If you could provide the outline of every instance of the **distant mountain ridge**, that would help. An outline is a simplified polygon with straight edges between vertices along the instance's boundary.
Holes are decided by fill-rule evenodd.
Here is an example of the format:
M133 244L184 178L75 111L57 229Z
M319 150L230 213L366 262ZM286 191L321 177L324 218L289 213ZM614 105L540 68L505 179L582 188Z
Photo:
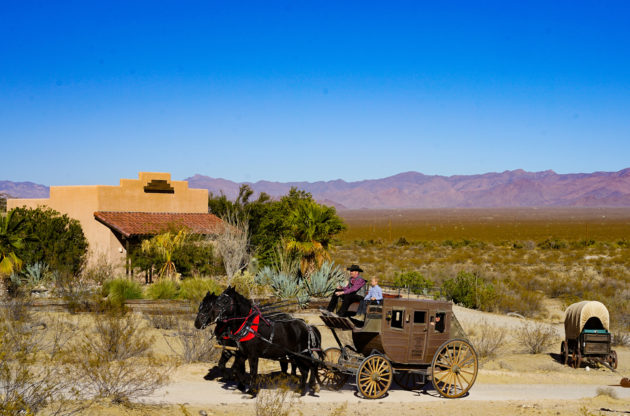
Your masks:
M285 195L293 187L310 192L317 201L341 209L401 209L424 208L474 208L533 207L630 207L630 168L614 172L604 172L565 174L558 174L553 171L529 172L520 169L498 173L447 176L427 175L416 172L405 172L387 178L349 182L341 180L310 182L277 182L263 181L242 183L197 174L186 179L191 188L207 189L215 195L223 193L232 200L237 196L239 187L243 184L249 185L256 193L264 192L274 197ZM0 193L6 193L13 197L32 198L48 197L49 187L28 182L0 181Z
M426 175L416 172L407 172L381 179L348 182L341 180L310 182L289 182L285 183L264 181L238 183L223 179L217 179L198 174L186 179L192 188L204 188L215 194L224 193L229 199L235 199L241 184L247 184L257 193L264 192L274 197L285 195L292 186L310 192L316 200L343 209L469 208L532 207L574 206L579 207L630 207L630 168L615 172L605 172L566 174L558 174L553 171L531 172L519 170L473 175L460 175L450 176Z
M0 194L4 194L16 198L45 198L49 197L49 187L31 182L23 182L1 181L0 179Z

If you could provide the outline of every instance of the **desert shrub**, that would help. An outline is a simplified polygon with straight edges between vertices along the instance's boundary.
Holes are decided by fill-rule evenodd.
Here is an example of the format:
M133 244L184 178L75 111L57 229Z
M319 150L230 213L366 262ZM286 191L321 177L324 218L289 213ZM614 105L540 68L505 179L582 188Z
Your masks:
M495 299L495 309L503 313L511 312L517 312L522 315L530 317L534 316L542 310L542 305L543 295L538 292L524 288L517 284L507 285L501 282L496 285L496 291L497 295Z
M177 283L174 280L160 279L154 283L146 288L145 292L145 296L150 299L175 299L178 293L179 288Z
M407 246L410 244L404 236L400 236L394 243L395 246Z
M491 326L487 321L482 320L473 332L471 330L470 339L480 359L488 359L496 357L500 349L502 348L507 336L507 329L504 327L497 327Z
M316 297L327 297L331 295L338 285L342 283L346 277L345 272L342 270L332 262L324 262L319 269L312 273L304 281L304 286L309 296Z
M296 403L293 393L285 383L270 387L269 389L261 390L257 396L255 406L255 416L288 416L291 412Z
M537 247L544 250L550 250L548 249L558 250L567 248L568 245L566 241L561 240L557 239L547 239L537 244Z
M396 273L394 278L392 284L397 287L402 287L409 288L413 293L420 294L433 287L434 283L430 280L424 277L420 272L414 271L407 272Z
M83 272L83 276L86 281L101 285L105 282L109 280L113 280L115 277L115 267L108 259L106 255L100 255L93 264L86 267Z
M151 327L157 329L172 330L177 328L179 323L178 317L173 315L164 315L159 312L161 311L154 311L154 313L144 313L143 316Z
M95 299L95 294L90 283L81 275L75 275L66 270L54 270L51 275L53 286L53 292L67 302L67 308L72 312L86 311L90 310L91 306Z
M520 344L525 347L526 351L531 354L537 354L542 352L555 343L558 336L557 331L551 326L542 322L524 322L516 331L515 338Z
M265 286L258 283L255 276L249 272L245 270L233 276L232 281L232 286L235 287L238 292L244 296L250 298L257 296L265 295L266 291Z
M126 300L133 299L141 299L143 294L141 286L137 282L122 278L106 281L102 287L101 295L107 298L111 304L120 306L123 305Z
M218 282L210 278L188 278L180 282L178 298L191 301L193 303L200 303L208 292L210 292L218 295L222 292L223 288Z
M46 414L55 415L71 415L90 403L76 401L80 395L78 378L71 366L67 365L66 358L68 354L67 343L72 336L72 326L63 321L34 322L35 316L27 311L24 305L11 305L12 312L7 308L0 311L0 384L0 415L34 415L46 410Z
M168 376L171 367L163 360L158 360L151 352L150 347L156 339L146 334L147 327L141 325L141 320L132 314L107 313L99 316L95 320L92 333L84 334L74 347L76 371L81 378L85 396L96 398L107 398L116 403L123 403L151 394L158 388L168 381Z
M208 339L208 332L197 330L190 319L181 319L176 319L176 324L171 332L163 334L165 341L173 353L184 363L207 362L215 360L218 352L214 347L214 342Z
M630 334L621 332L622 331L616 331L612 333L612 337L611 344L614 346L630 346Z
M490 309L494 304L496 295L494 287L491 283L486 281L476 273L470 273L462 271L453 279L448 279L444 281L442 288L444 293L447 298L453 300L453 302L458 303L470 308L486 310Z

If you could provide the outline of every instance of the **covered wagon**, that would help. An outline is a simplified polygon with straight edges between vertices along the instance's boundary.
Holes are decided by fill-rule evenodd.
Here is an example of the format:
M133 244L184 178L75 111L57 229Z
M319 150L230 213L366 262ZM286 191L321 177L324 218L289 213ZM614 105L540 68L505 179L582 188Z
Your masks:
M611 349L611 334L609 330L610 321L608 309L599 301L582 301L571 305L566 309L564 322L565 332L565 339L561 345L561 355L564 364L569 364L575 368L579 368L586 361L604 362L613 368L617 368L617 353Z

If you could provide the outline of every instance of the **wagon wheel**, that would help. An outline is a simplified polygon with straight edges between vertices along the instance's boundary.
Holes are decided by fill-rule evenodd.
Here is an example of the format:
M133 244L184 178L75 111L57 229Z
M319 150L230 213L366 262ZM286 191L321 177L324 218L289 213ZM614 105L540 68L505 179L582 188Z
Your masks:
M609 361L610 365L613 369L617 369L618 364L618 360L616 351L615 350L611 350L611 352L609 356Z
M407 371L403 371L399 372L394 372L394 381L402 388L409 391L413 390L422 386L424 380L422 375L415 373Z
M356 383L360 393L366 398L371 399L377 399L381 397L387 392L391 385L393 377L392 367L389 361L384 357L380 355L372 355L363 360L359 367L356 377Z
M475 381L478 369L478 362L477 355L473 347L468 341L461 339L454 339L446 342L440 346L433 358L431 366L432 372L432 383L436 390L443 396L449 398L457 398L463 396L471 388Z
M569 355L568 348L568 344L566 340L564 341L562 341L561 348L561 359L563 364L566 365L568 364Z
M317 373L317 379L320 385L327 389L334 390L338 390L342 388L346 382L349 376L333 368L329 368L324 366L320 366ZM329 364L337 364L342 354L340 348L332 347L323 351L324 356L323 361Z
M575 350L572 357L572 362L573 368L580 368L582 363L582 356L578 346Z

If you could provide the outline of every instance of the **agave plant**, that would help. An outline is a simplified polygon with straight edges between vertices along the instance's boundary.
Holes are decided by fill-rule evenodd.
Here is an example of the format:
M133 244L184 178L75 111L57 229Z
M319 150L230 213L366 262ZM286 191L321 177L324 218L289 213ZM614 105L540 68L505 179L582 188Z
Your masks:
M342 283L345 280L346 276L343 270L342 270L332 262L325 261L327 262L322 263L321 267L312 273L305 281L305 289L310 296L317 297L327 297L331 295L338 285Z
M43 282L45 278L49 268L47 264L43 262L36 262L36 263L26 266L23 272L25 278L28 285L33 287L38 285Z
M301 286L299 281L294 277L281 272L271 274L271 280L270 284L273 291L275 295L281 299L288 299L297 297L301 290Z

